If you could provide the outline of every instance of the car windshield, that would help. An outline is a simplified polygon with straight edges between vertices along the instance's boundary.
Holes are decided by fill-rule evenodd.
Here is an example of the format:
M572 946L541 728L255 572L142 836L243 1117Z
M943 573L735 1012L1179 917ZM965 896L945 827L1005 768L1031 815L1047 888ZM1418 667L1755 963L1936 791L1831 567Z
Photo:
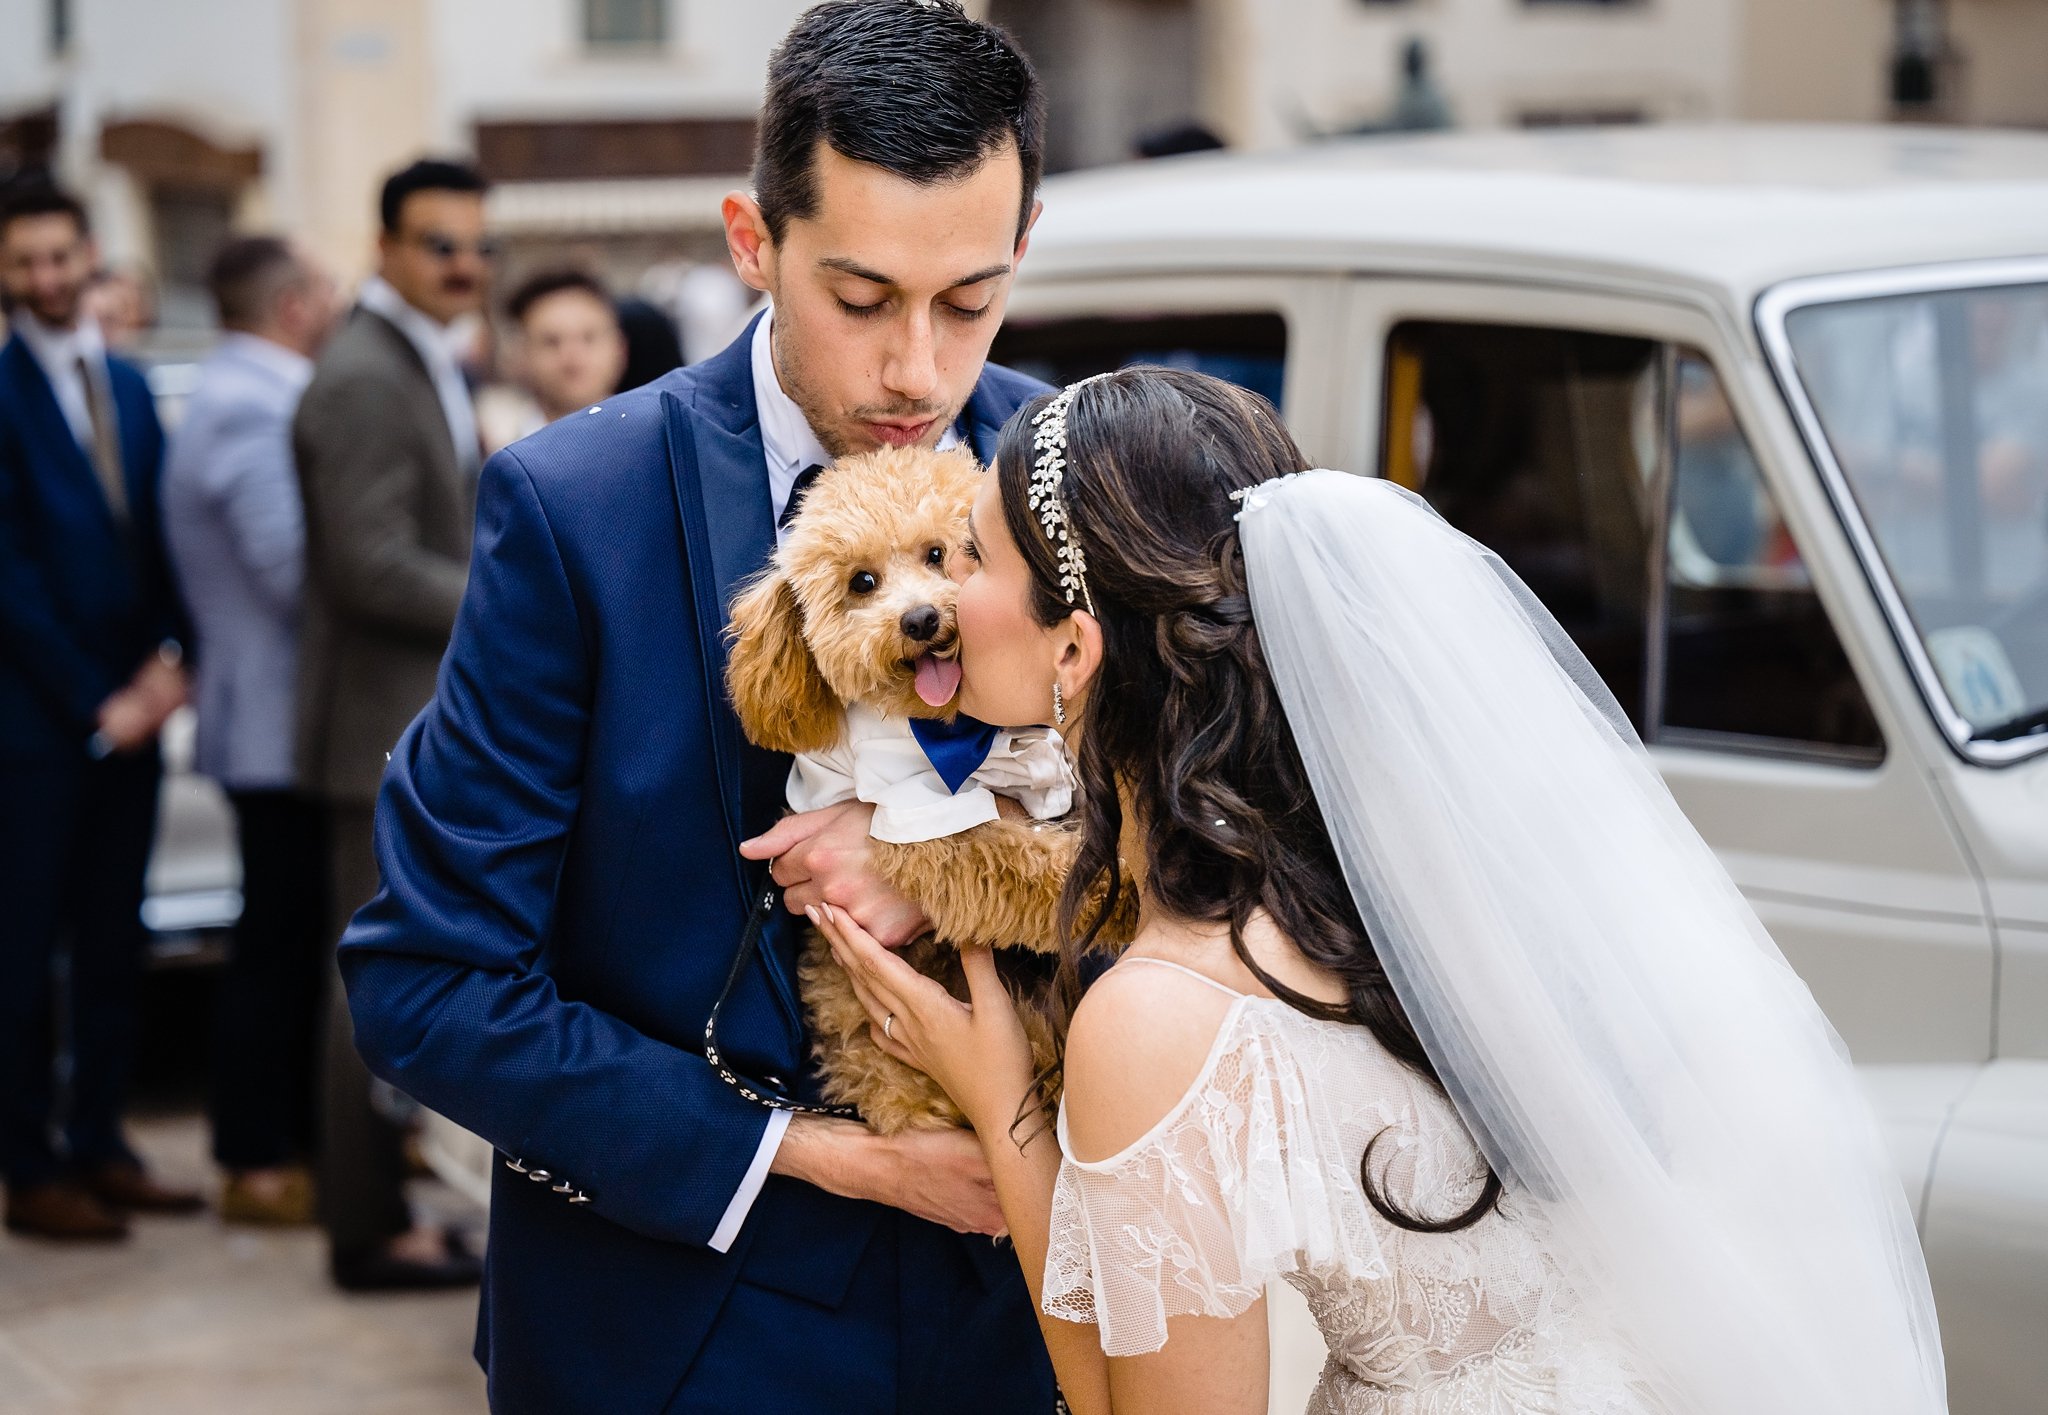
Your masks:
M1978 742L2007 742L2048 732L2048 284L1937 291L1810 305L1793 310L1784 322L1796 370L1884 564L1875 568L1894 582L1951 704Z

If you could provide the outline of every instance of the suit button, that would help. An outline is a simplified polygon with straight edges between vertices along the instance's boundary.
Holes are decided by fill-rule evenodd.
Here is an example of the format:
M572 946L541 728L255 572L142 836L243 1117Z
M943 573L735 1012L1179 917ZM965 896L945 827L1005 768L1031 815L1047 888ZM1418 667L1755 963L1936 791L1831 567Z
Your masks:
M550 1172L544 1169L533 1169L528 1174L529 1181L544 1183L548 1181L553 1177Z
M589 1196L585 1193L579 1190L574 1195L569 1198L569 1203L573 1205L580 1205L592 1202Z
M516 1173L524 1174L528 1172L520 1158L507 1158L505 1162L507 1168Z
M566 1182L551 1186L553 1192L566 1195L574 1192L574 1186Z

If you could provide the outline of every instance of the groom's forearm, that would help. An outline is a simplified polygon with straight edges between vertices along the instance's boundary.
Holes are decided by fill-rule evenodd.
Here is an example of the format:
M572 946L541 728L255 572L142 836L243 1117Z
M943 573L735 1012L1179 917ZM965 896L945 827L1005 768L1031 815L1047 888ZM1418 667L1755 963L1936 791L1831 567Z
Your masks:
M854 1122L810 1115L793 1117L769 1170L842 1196L885 1204L962 1233L996 1234L1003 1230L1003 1217L980 1145L967 1130L916 1130L881 1136Z
M845 1197L874 1198L877 1167L868 1143L876 1137L858 1123L817 1116L795 1115L790 1122L770 1166L770 1173L796 1179Z

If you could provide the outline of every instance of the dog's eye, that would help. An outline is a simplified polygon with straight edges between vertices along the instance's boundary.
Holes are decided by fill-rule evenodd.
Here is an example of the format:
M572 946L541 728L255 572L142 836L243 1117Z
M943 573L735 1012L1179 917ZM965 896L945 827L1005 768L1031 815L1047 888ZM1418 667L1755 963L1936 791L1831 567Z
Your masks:
M871 571L861 570L854 573L849 582L849 590L856 595L866 595L872 593L878 586L878 579Z
M935 567L943 567L945 560L945 552L943 547L935 545L928 550L927 563Z

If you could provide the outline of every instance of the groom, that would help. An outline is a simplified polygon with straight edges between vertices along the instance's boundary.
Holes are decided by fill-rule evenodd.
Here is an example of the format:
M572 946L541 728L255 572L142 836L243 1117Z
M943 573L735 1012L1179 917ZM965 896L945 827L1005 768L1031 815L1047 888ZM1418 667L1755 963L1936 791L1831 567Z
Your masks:
M809 10L771 59L751 195L727 197L724 218L738 272L774 304L719 356L569 417L493 458L482 474L472 577L433 702L394 747L376 818L383 891L357 915L340 951L360 1049L375 1072L498 1146L478 1347L495 1412L1051 1411L1052 1377L1014 1257L986 1236L1002 1226L987 1171L966 1131L879 1137L852 1123L771 1112L742 1097L703 1060L703 1033L747 916L753 870L738 846L776 823L788 762L745 744L722 689L727 605L737 583L764 563L806 468L872 447L964 441L989 460L999 426L1039 386L984 362L1027 242L1041 167L1042 99L1030 65L1005 36L945 0L844 0ZM918 933L921 917L870 875L864 805L786 821L749 853L774 857L793 909L829 898L894 942ZM720 1017L720 1044L744 1073L805 1089L807 1052L794 984L795 927L786 917Z

